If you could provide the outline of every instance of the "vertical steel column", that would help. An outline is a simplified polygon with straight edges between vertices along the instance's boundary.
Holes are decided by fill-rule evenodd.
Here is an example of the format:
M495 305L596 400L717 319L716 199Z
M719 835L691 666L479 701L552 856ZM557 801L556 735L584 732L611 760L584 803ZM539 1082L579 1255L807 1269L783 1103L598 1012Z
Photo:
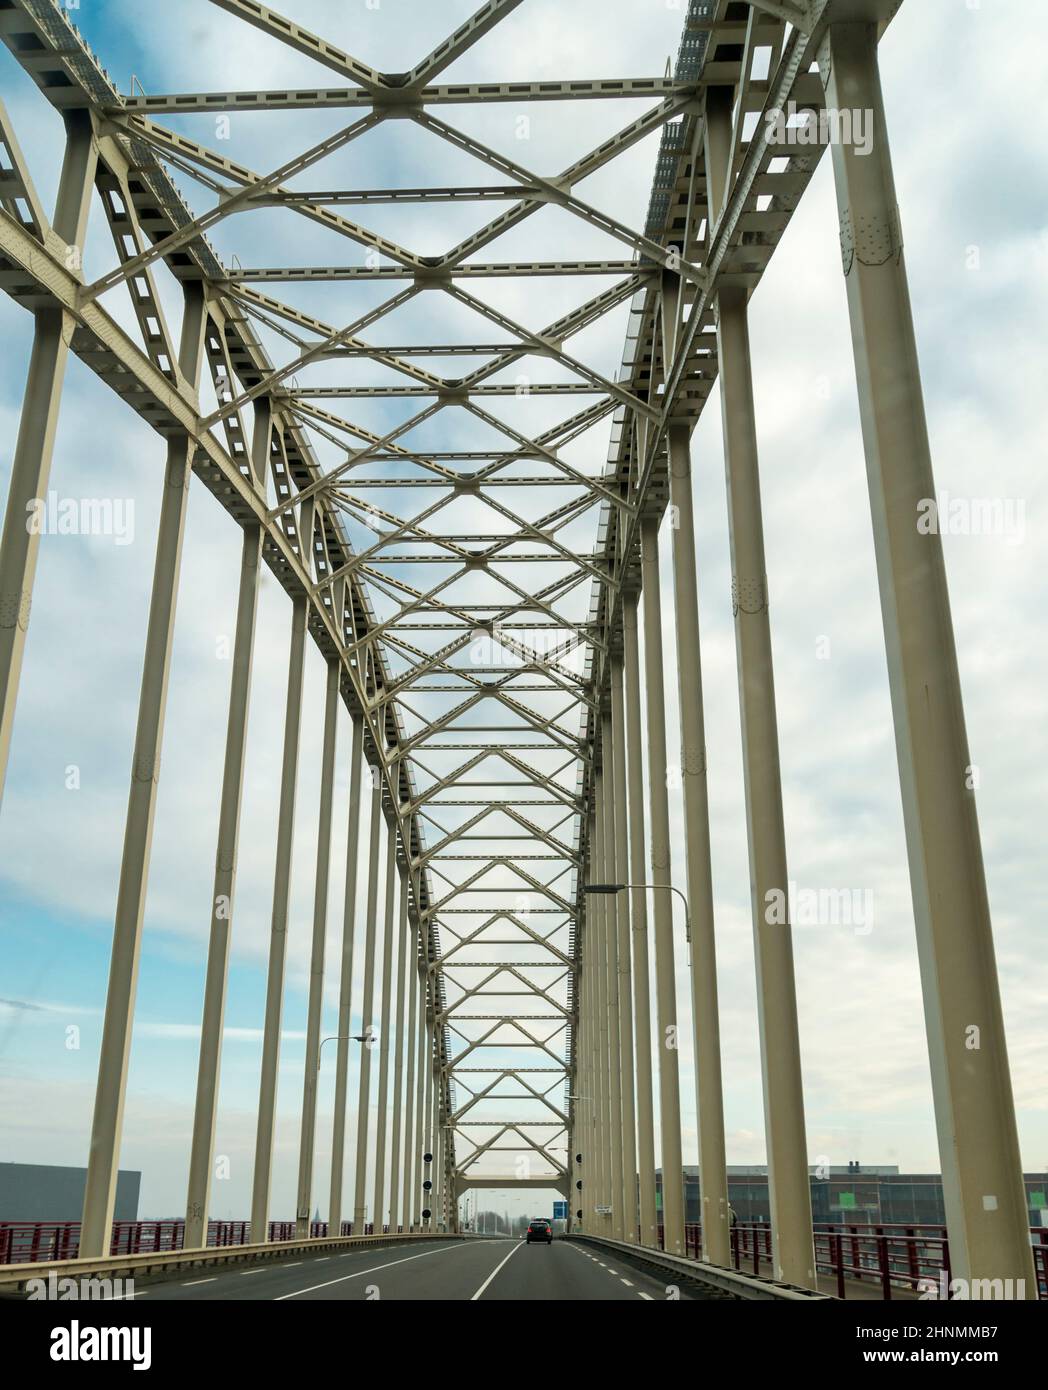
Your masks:
M320 1039L325 957L335 753L340 686L341 661L337 658L328 661L319 807L313 925L305 1052L296 1220L296 1236L309 1236L315 1143L317 1094L320 1063Z
M575 1182L586 1180L586 1167L589 1157L589 1144L586 1137L584 1052L586 1016L585 991L581 962L585 947L585 909L581 886L588 871L587 863L584 857L580 870L580 881L575 932L575 959L572 990L575 1016L573 1024L574 1068L569 1077L569 1102L574 1108L574 1129L568 1154L569 1186L569 1212L572 1230L585 1226L585 1216L578 1218L575 1212L581 1208L584 1213L585 1185L581 1192L575 1186ZM583 1161L581 1165L575 1159L575 1154L582 1154Z
M609 1115L610 1119L610 1180L609 1203L612 1209L610 1222L612 1239L625 1240L625 1221L624 1217L621 1034L619 1007L620 982L618 953L620 928L618 894L605 897L606 977L608 1028ZM604 864L604 878L614 882L616 873L616 821L614 757L611 708L609 704L604 711L602 721Z
M591 919L589 923L587 951L589 955L589 1064L592 1079L593 1137L593 1168L591 1190L591 1231L598 1232L603 1226L603 1219L595 1209L605 1205L605 1071L600 1043L600 1018L605 967L603 963L603 913L605 898L591 898ZM593 779L593 806L591 863L593 876L598 883L603 879L603 838L600 832L600 774Z
M401 1147L403 1084L405 987L405 974L409 961L408 895L408 872L406 864L400 875L400 901L396 975L397 985L395 1006L392 1129L390 1150L391 1158L390 1229L396 1233L400 1215L400 1198L402 1186Z
M441 1086L439 1071L435 1071L434 1078L435 1097L434 1102L435 1140L433 1172L434 1215L436 1230L446 1229L444 1204L446 1187L444 1170L445 1154L445 1112L441 1097Z
M238 602L227 725L227 733L213 887L211 924L207 959L183 1248L198 1248L206 1245L224 1018L237 857L261 553L261 527L252 524L244 529Z
M831 107L872 112L874 148L865 154L842 142L832 148L871 505L952 1267L959 1278L1024 1281L1026 1298L1037 1298L1027 1210L978 821L941 537L937 529L922 535L917 520L936 494L878 61L876 24L855 23L832 26L818 59ZM867 6L866 18L885 17L887 7Z
M407 1048L407 1072L404 1097L405 1113L405 1132L402 1171L399 1177L403 1187L403 1205L405 1222L410 1233L416 1229L416 1212L414 1202L415 1183L416 1109L416 1076L418 1008L418 957L415 924L411 919L405 940L406 968L409 973L407 1022L405 1032Z
M80 1249L84 1257L108 1255L118 1162L161 751L191 467L192 446L186 434L169 439L148 622L133 763L121 866L84 1202ZM185 305L180 346L180 368L194 389L198 383L207 315L202 286L191 282L185 286Z
M690 426L673 424L668 431L670 499L673 508L672 549L674 579L685 847L691 936L690 969L700 1180L703 1259L726 1268L730 1263L730 1227L727 1184L706 753L704 725L694 521L691 483ZM672 342L675 335L666 331L676 322L677 284L664 287L666 337Z
M380 1024L379 1029L379 1071L377 1101L376 1160L374 1184L373 1218L377 1235L385 1223L386 1171L388 1115L388 1090L390 1011L395 937L397 862L397 823L391 816L387 828L387 848L385 890L385 929L383 953Z
M586 1135L587 1141L583 1167L584 1192L586 1199L584 1210L588 1229L594 1233L599 1227L595 1208L600 1203L599 1115L599 1076L597 1038L597 1010L596 983L598 975L597 946L598 941L597 916L597 899L589 899L586 907L584 982L583 986L586 1003L585 1074ZM596 879L596 869L591 849L590 870Z
M630 1242L636 1241L638 1224L636 1115L634 1093L634 1059L631 958L630 949L630 905L628 895L617 902L618 1007L619 1011L622 1133L623 1137L622 1196L624 1239ZM611 670L614 825L614 858L609 874L610 881L624 882L630 879L628 836L627 778L625 747L623 665L621 657L613 656Z
M672 915L674 895L667 890L671 882L671 865L664 696L664 669L659 582L658 521L646 517L641 524L642 577L651 813L651 882L657 887L652 896L656 966L656 994L658 1039L664 1247L668 1253L684 1255L684 1202L677 1037L675 970Z
M580 885L577 911L575 918L575 952L571 980L571 997L574 1016L572 1023L572 1069L568 1076L569 1112L570 1121L567 1162L568 1180L568 1231L573 1232L581 1227L576 1212L582 1205L579 1199L581 1195L575 1186L576 1181L582 1180L582 1171L574 1156L585 1149L582 1097L583 1093L582 1046L584 1019L580 964L584 938L583 914L581 910L582 895ZM580 884L585 881L586 866L584 860L580 869Z
M27 525L31 504L45 501L73 320L56 309L41 309L34 314L34 338L12 468L0 550L0 796L2 800L40 540L40 530ZM66 243L82 251L97 159L96 141L88 112L71 110L66 117L66 143L53 229Z
M304 653L309 601L304 596L296 598L293 604L279 812L265 1018L263 1038L251 1212L251 1238L255 1243L267 1240L276 1099L290 895L293 836L301 717Z
M361 718L354 716L352 721L350 782L339 1001L329 1211L329 1234L340 1235L342 1220L342 1198L344 1174L345 1124L346 1119L354 955L354 948L359 849L363 723Z
M366 1195L367 1149L369 1122L371 1054L374 1044L373 1011L374 997L375 950L377 934L377 904L379 860L382 820L382 787L380 770L376 767L371 771L373 776L370 825L368 894L365 924L365 952L362 1006L362 1036L356 1128L354 1233L363 1234L367 1219Z
M423 1228L429 1230L434 1229L436 1192L435 1183L435 1149L433 1116L434 1106L434 1050L431 1019L433 1015L433 998L432 977L427 966L426 977L426 993L423 1012L424 1042L426 1055L424 1071L425 1078L424 1097L424 1129L423 1152L431 1155L431 1162L422 1164L422 1181L429 1181L433 1185L421 1200L423 1208L430 1210L431 1216L423 1221Z
M418 981L418 1013L416 1025L417 1055L415 1085L415 1124L416 1136L414 1149L408 1154L410 1198L413 1228L421 1230L423 1167L421 1154L427 1151L428 1139L425 1111L427 1091L426 1080L427 1005L425 959L422 949L421 917L419 917L417 956L415 968Z
M798 1286L815 1287L811 1206L791 930L769 907L777 900L788 903L788 883L756 436L745 288L722 289L718 298L718 341L740 700L766 1132L775 1277ZM706 159L710 225L714 227L726 194L729 153L732 146L732 89L714 88L707 93Z
M594 898L593 929L590 943L594 985L594 1045L596 1128L596 1203L605 1209L609 1204L611 1186L610 1175L610 1151L608 1049L607 983L605 910L606 900L602 895ZM599 770L595 775L592 865L596 881L604 881L604 803L602 774ZM600 1229L605 1230L605 1216L601 1213L598 1223Z
M445 1230L451 1232L455 1229L458 1218L453 1170L454 1162L452 1151L452 1130L446 1125L442 1132L443 1136L442 1161L441 1173L442 1177L442 1210L444 1214ZM446 1109L446 1115L451 1112Z
M592 898L583 898L582 903L582 928L578 985L578 997L580 1001L580 1022L578 1026L578 1073L575 1077L575 1103L580 1109L580 1126L581 1142L576 1151L582 1155L582 1165L575 1165L575 1180L582 1182L582 1191L575 1190L574 1203L582 1209L582 1224L585 1230L591 1230L593 1221L593 1181L596 1146L593 1140L593 1079L591 1051L591 1020L592 1010L589 1006L589 965L587 954L592 937ZM592 860L587 865L587 872L592 874Z
M642 887L631 893L631 928L633 971L633 1007L635 1016L637 1140L641 1244L654 1248L658 1245L654 1145L654 1122L650 1003L650 977L647 926L647 895ZM644 779L641 739L642 720L639 667L638 610L637 593L631 589L623 594L625 705L624 731L628 779L629 835L629 880L639 885L646 880L645 848Z

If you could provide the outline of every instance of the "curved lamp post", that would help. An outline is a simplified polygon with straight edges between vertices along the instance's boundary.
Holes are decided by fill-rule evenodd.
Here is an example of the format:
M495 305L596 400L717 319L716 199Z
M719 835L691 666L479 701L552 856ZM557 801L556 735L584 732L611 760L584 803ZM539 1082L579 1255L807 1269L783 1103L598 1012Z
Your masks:
M677 895L683 903L685 916L685 929L686 941L690 947L690 912L687 898L681 890L670 884L636 883L599 883L582 885L584 894L609 895L615 895L627 889L667 890Z
M317 1059L317 1070L320 1071L321 1065L322 1050L325 1043L332 1041L356 1041L362 1043L367 1043L376 1035L366 1033L359 1035L347 1035L343 1036L333 1035L326 1037L322 1039L318 1048Z

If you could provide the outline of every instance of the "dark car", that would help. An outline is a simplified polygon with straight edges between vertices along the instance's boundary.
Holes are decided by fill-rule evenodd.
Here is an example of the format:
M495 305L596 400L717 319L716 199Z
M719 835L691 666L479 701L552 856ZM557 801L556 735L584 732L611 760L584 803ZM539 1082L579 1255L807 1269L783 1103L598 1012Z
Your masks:
M526 1235L526 1243L537 1241L552 1244L552 1229L550 1221L544 1217L530 1220Z

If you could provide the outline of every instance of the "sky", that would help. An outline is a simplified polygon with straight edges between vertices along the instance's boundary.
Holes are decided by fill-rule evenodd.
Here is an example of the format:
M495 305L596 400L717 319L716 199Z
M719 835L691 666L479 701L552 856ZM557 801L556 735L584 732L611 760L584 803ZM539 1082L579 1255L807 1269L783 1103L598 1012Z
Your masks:
M1043 429L1048 218L1036 129L1020 95L1036 89L1048 15L1017 0L908 0L882 43L882 70L938 490L957 500L1009 499L1015 524L1003 534L944 536L1024 1166L1048 1169L1048 976L1041 928L1047 897L1042 813L1046 790L1044 513L1046 504ZM905 1171L937 1171L938 1162L867 491L830 161L823 160L750 308L789 873L799 888L851 890L872 912L864 926L795 926L794 943L810 1161L893 1163ZM43 537L1 826L0 1161L86 1163L158 509L163 443L75 358L69 363L50 484L60 496L134 499L133 537ZM121 1160L143 1172L142 1216L179 1215L184 1199L229 679L223 641L233 633L239 560L238 529L201 486L190 497ZM692 439L728 1163L765 1160L720 411L715 391ZM214 1216L247 1215L269 930L290 609L284 592L267 574L262 581L216 1153L229 1157L229 1180L214 1184ZM324 82L314 64L199 0L145 7L128 0L83 0L73 17L122 91L227 90ZM682 12L661 0L529 0L441 79L498 80L660 74L676 51ZM308 647L273 1187L273 1216L294 1211L323 705L323 662ZM288 1L295 18L382 70L406 69L471 12L471 3ZM514 105L446 109L439 114L544 174L558 170L640 112L640 106L534 104L523 144ZM432 137L391 123L301 177L299 187L489 181L486 170ZM222 144L213 114L168 123L260 171L338 128L337 115L236 112ZM211 238L220 256L250 265L323 262L333 255L325 234L285 212L256 211L221 223ZM52 206L61 156L61 121L6 51L0 52L0 90L46 208ZM358 220L426 255L444 249L488 217L486 207L439 208L370 208ZM0 297L0 485L6 490L31 340L30 316ZM349 752L348 719L339 728L323 1034L335 1033ZM645 211L658 138L648 139L579 188L584 197L637 227ZM572 255L619 255L608 239L549 208L484 253L494 259L555 257L570 230ZM468 321L441 296L426 296L375 331L376 342L461 337ZM531 281L484 282L483 297L534 328L572 306L562 286ZM623 310L579 336L571 348L607 375L617 370L626 322ZM676 743L676 650L668 544L663 536L663 618L671 757ZM314 1205L325 1206L333 1065L321 1069ZM335 323L350 320L331 288L303 285L283 297ZM85 256L89 279L114 264L104 216L94 207ZM697 1154L690 1041L680 1054L686 1164ZM353 416L373 428L405 418L414 402L353 402ZM568 410L538 401L497 406L506 419L534 429ZM684 887L682 808L671 790L673 881ZM469 430L445 421L418 446L468 447ZM134 321L119 289L102 302L130 330ZM160 276L168 320L178 325L178 289ZM688 1018L687 975L679 953L679 1017ZM534 1201L498 1195L492 1206L525 1212ZM181 173L178 184L198 208L208 196ZM332 383L347 369L327 363L310 380ZM377 302L386 287L363 287L354 305Z

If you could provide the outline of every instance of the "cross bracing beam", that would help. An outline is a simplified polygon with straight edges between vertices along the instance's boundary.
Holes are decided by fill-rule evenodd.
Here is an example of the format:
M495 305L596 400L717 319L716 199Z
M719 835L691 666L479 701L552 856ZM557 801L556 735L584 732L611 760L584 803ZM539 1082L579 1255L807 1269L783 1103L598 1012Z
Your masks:
M424 106L470 103L641 99L693 94L696 84L678 82L671 78L615 78L528 82L494 82L429 85L414 89L412 97ZM113 113L129 111L158 115L189 114L200 112L247 111L358 107L372 105L372 95L364 89L354 87L326 89L308 88L259 91L122 95L119 103L110 108Z
M589 260L570 261L471 262L457 265L449 270L451 280L471 278L525 278L543 276L612 276L649 277L657 273L658 266L642 261ZM414 279L414 273L405 267L344 265L309 267L246 267L229 269L228 276L231 285L282 281L289 284L362 280ZM405 192L390 190L361 200L399 202L434 200L434 194L409 196ZM273 201L293 203L300 201L333 204L334 200L318 195L289 195ZM463 345L459 350L472 353L495 352L504 349L505 345ZM390 351L420 353L428 350L415 345ZM446 200L451 201L452 190L443 190ZM485 199L493 196L492 190L484 190ZM344 347L341 352L347 354L352 350Z

